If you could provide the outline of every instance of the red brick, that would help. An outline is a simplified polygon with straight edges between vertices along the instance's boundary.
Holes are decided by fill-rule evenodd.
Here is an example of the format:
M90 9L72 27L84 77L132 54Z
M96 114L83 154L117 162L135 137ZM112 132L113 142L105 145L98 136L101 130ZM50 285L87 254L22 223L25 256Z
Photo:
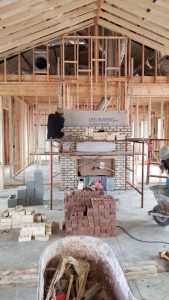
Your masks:
M83 233L85 234L89 234L90 232L90 231L89 227L83 227Z
M98 236L102 237L102 238L110 236L106 233L100 233L100 235Z
M100 233L100 226L95 226L94 231L96 234Z
M90 228L89 231L90 235L92 235L93 237L95 230L94 232L94 228Z
M82 228L78 228L78 234L83 234L83 226Z
M105 211L110 211L110 205L108 204L103 205L105 206Z
M70 216L70 220L72 221L77 219L78 218L74 216Z
M71 221L66 220L65 224L67 228L68 227L71 227Z
M82 212L78 212L78 217L83 217L84 215L84 213Z
M94 222L94 217L93 216L89 216L87 217L89 222Z
M94 222L89 222L89 228L94 228L95 226Z
M96 203L94 206L93 204L93 208L94 214L97 213L98 213L99 209L99 207Z
M77 235L78 233L78 231L77 230L73 230L73 235Z
M83 220L84 227L85 226L89 226L89 221L87 220Z
M100 233L94 233L94 235L92 236L96 237L100 237Z
M104 205L100 205L99 203L99 210L100 212L104 212L105 210L105 206Z
M71 233L73 231L72 227L68 227L66 228L66 232L70 233L69 232Z

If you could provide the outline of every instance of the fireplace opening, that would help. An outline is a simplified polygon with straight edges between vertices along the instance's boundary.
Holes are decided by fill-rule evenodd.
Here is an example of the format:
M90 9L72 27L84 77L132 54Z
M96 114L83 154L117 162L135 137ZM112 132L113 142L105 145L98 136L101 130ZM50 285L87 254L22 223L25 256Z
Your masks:
M114 172L115 167L115 163L114 159L81 159L79 160L78 161L78 181L83 181L83 186L86 187L91 185L94 180L99 179L100 179L101 182L103 186L105 191L110 191L114 190L115 174L115 170Z

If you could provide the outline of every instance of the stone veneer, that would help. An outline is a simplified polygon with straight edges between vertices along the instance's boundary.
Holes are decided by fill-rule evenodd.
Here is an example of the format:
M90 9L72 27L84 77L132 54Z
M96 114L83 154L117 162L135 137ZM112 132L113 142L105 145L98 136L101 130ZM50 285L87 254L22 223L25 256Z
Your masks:
M61 189L72 188L76 188L78 183L77 176L78 168L77 164L77 160L73 158L65 153L65 154L60 156L61 172ZM112 142L116 141L116 151L125 151L125 137L131 138L131 127L109 127L104 129L104 133L100 133L99 140L100 141L106 140L107 135L112 136ZM94 137L88 134L91 128L93 132L93 136L98 135L98 131L104 128L97 127L93 128L79 127L65 127L64 129L65 137L70 136L71 138L78 139L86 141L86 140L95 141ZM115 156L115 190L123 190L125 187L125 156L124 155L120 156ZM75 151L76 147L76 143L71 141L71 147L70 151Z

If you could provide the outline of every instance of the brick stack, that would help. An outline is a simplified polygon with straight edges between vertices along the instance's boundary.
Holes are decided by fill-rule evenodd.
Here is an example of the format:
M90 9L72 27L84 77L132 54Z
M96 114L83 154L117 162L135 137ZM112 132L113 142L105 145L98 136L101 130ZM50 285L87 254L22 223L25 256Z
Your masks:
M99 237L109 237L117 235L116 219L116 215L115 200L113 197L104 195L103 191L90 191L85 190L67 193L65 193L64 201L65 209L65 224L66 232L73 235L89 235Z
M8 209L5 210L0 217L0 230L4 231L16 228L20 228L20 234L18 240L19 242L23 242L30 241L33 239L40 241L48 241L50 235L51 237L52 233L53 226L55 222L48 220L46 220L46 216L41 213L37 213L36 211L31 208L25 208L21 206L17 206L16 208L12 208Z

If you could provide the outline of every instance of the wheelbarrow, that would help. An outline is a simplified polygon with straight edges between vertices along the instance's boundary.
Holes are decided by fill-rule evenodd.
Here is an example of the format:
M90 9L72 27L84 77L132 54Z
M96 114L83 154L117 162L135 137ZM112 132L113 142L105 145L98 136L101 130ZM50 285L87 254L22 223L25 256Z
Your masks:
M109 245L98 238L91 237L87 236L71 236L67 237L61 238L52 243L46 248L41 256L39 266L38 279L39 277L38 287L37 300L43 300L47 298L45 298L46 274L47 269L49 269L51 261L53 267L57 256L71 256L77 259L88 261L90 263L90 267L95 266L93 275L95 278L104 279L105 284L112 297L107 299L122 300L136 300L129 286L127 281L123 270L113 250Z
M153 216L153 218L157 224L161 226L165 226L169 225L169 186L167 185L154 185L156 186L151 186L150 188L152 191L158 203L153 209L154 210L149 211L148 214Z

